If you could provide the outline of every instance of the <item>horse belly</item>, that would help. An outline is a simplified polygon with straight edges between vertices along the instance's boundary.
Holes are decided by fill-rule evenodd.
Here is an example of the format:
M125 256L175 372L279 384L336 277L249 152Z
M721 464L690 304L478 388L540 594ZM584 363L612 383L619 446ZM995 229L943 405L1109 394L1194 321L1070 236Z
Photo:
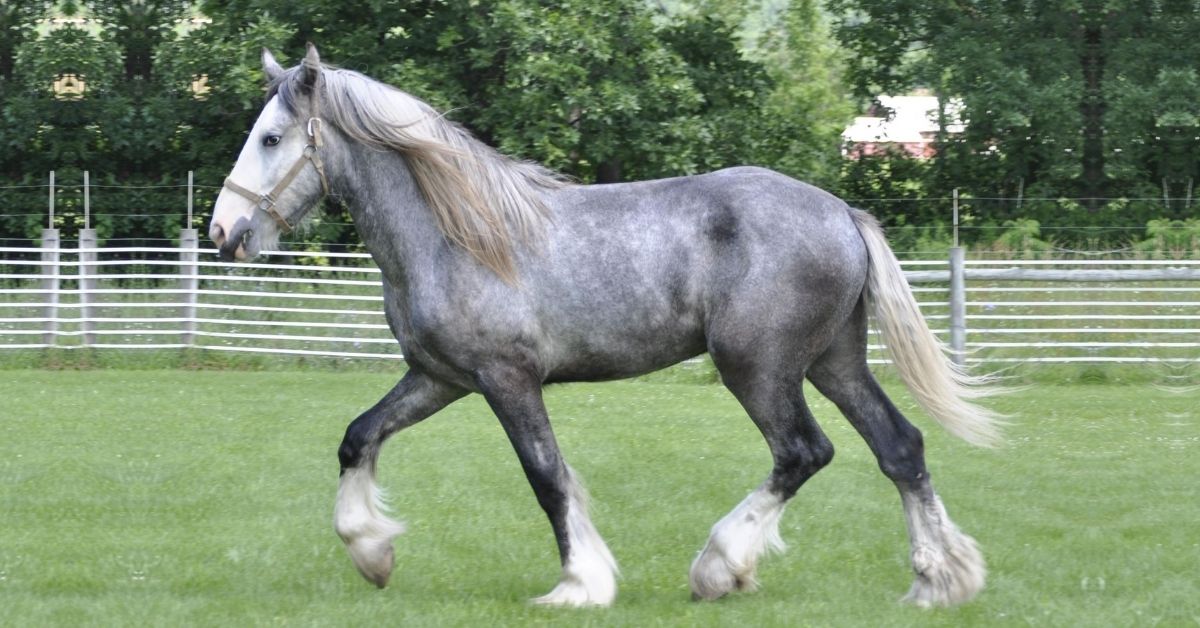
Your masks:
M547 382L612 380L636 376L659 370L703 353L706 346L701 326L686 320L678 320L665 324L642 320L632 320L626 325L587 329L585 333L564 334L554 340L548 362Z

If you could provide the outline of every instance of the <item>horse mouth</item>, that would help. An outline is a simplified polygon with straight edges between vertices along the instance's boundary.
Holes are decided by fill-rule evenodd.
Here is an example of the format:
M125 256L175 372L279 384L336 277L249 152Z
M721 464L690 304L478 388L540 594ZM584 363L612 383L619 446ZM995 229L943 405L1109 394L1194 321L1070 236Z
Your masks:
M241 217L232 228L223 242L218 243L219 249L219 258L225 262L243 261L252 257L250 243L254 233L249 220Z
M248 256L245 252L244 248L240 243L232 250L227 246L222 246L219 250L219 259L224 262L234 262L247 260Z

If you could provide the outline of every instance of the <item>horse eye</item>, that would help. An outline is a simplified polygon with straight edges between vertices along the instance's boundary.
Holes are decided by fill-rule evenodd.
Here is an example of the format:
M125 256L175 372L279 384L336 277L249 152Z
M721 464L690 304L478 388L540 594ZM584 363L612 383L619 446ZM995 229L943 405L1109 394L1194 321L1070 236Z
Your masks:
M268 146L274 146L278 144L281 140L280 136L276 135L269 135L263 138L263 145Z

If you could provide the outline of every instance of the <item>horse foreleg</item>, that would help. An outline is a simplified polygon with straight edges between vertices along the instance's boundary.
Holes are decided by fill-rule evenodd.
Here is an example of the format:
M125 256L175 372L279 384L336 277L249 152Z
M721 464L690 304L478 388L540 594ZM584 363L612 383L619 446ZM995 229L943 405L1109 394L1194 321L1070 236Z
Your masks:
M564 462L554 437L542 399L540 381L518 368L501 366L482 371L478 378L481 390L506 431L539 503L550 520L559 549L562 571L560 581L551 592L532 601L537 604L561 606L609 606L615 598L617 569L614 558L589 518L586 493L573 472Z
M410 370L385 397L349 425L338 452L341 468L341 473L334 514L334 528L346 545L354 565L365 578L380 588L386 586L394 565L392 539L404 531L404 524L387 517L380 490L375 483L375 466L382 443L391 435L426 418L465 394L462 390L432 379L416 370Z

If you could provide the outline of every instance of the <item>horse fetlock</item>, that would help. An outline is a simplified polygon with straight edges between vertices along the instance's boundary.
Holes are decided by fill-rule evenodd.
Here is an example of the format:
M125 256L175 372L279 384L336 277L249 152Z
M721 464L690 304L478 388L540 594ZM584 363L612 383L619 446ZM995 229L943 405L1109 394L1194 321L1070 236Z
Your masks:
M911 562L914 573L919 576L934 570L945 561L941 552L937 549L930 546L920 546L913 550L911 556Z

